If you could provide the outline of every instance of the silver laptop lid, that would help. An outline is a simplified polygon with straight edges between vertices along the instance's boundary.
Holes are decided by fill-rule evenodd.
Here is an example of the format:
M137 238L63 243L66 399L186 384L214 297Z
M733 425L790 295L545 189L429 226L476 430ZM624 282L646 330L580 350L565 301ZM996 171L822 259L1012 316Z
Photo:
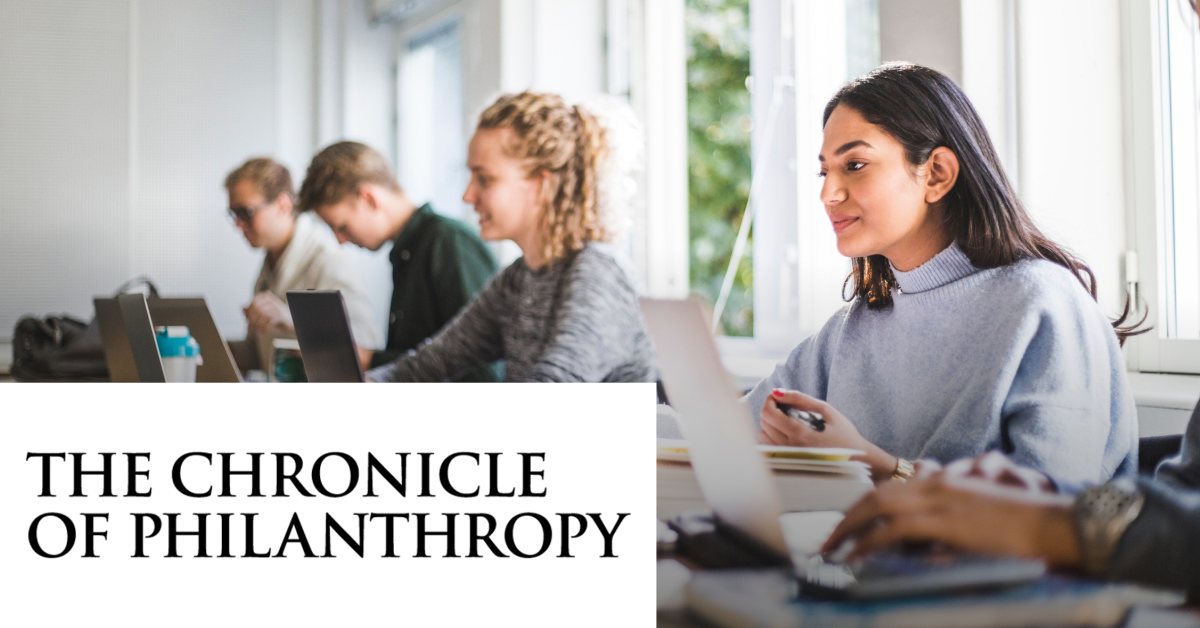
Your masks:
M220 333L203 298L150 298L146 300L153 326L186 326L200 346L204 362L197 366L196 382L242 382L241 374L223 337ZM93 300L111 381L116 382L136 382L140 380L130 347L119 303L116 297L97 297Z
M95 297L93 302L111 382L121 383L135 383L139 381L138 373L130 347L119 303L115 297Z
M186 326L200 346L203 363L197 366L196 383L218 382L233 383L242 381L241 373L203 298L154 298L147 300L151 318L155 327L176 326ZM271 365L263 365L264 370L269 369Z
M165 373L158 350L154 327L150 318L145 296L139 293L118 295L117 299L127 337L129 348L132 354L139 382L146 383L165 383Z
M305 290L287 291L287 300L293 321L308 382L321 383L353 383L365 381L342 295L339 291Z
M736 392L723 366L699 304L693 301L663 300L641 298L640 304L654 343L666 392L682 423L681 428L688 442L690 460L705 499L719 518L784 556L790 555L779 522L782 511L781 501L766 461L757 448L758 443L747 408L738 402Z

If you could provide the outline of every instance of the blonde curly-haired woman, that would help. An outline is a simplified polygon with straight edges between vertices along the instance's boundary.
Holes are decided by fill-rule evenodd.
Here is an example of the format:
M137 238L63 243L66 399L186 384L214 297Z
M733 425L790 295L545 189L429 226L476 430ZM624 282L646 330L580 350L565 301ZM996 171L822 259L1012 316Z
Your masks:
M472 177L463 197L477 211L484 240L513 240L524 255L495 277L461 313L424 345L392 363L369 371L368 379L381 382L446 381L465 371L500 359L505 360L507 382L654 382L653 352L638 307L635 288L628 266L609 243L612 222L601 196L601 172L609 153L607 132L592 113L580 106L568 106L557 95L528 92L502 96L482 113L467 154Z

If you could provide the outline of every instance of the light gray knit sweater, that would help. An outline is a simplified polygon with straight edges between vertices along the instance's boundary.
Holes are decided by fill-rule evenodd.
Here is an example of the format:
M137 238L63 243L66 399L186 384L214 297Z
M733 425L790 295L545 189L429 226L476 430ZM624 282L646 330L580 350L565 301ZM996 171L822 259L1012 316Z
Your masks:
M911 272L893 272L903 293L895 294L892 308L871 310L859 299L830 319L818 333L802 342L780 366L743 399L756 420L772 388L795 389L824 400L847 416L866 439L896 456L909 459L933 458L944 462L998 448L1019 463L1049 474L1065 492L1137 471L1138 432L1135 407L1116 334L1100 308L1069 270L1046 260L1026 260L1000 268L978 270L955 244Z
M370 370L367 377L378 382L443 382L465 371L498 360L506 360L506 382L654 382L653 354L638 305L636 290L624 263L609 244L591 243L575 255L534 271L520 258L495 277L451 322L423 345L393 363Z

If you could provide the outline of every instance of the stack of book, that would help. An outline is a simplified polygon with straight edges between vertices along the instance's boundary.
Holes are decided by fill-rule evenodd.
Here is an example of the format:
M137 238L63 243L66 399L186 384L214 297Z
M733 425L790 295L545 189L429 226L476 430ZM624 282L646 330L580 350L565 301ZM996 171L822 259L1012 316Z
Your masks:
M843 511L873 487L867 464L849 459L858 451L846 449L759 446L772 470L785 511ZM664 520L672 518L683 512L708 509L699 485L688 458L686 440L659 439L657 459L657 517Z

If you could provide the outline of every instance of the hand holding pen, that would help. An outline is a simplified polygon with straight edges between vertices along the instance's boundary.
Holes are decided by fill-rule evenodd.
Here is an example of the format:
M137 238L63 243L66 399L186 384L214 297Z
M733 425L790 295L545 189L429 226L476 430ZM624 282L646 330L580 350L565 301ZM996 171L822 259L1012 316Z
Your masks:
M797 391L773 387L764 403L760 416L759 440L762 444L799 447L830 447L855 449L866 453L851 458L870 464L873 479L878 483L890 479L898 467L899 459L861 436L854 423L832 406L824 401Z
M820 413L801 410L790 405L782 403L777 403L777 407L788 416L795 420L806 424L813 429L819 432L825 431L826 425L825 419Z

